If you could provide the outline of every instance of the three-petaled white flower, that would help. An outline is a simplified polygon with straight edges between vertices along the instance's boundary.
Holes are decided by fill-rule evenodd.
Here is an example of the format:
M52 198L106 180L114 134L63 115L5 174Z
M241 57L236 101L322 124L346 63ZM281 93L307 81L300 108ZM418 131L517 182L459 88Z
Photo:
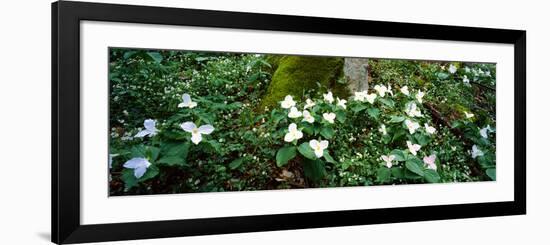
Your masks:
M186 107L191 109L197 106L197 103L192 101L190 95L186 93L182 95L182 101L178 106L179 108Z
M475 116L474 115L473 113L470 113L466 111L464 111L466 118L469 119Z
M354 92L354 100L357 101L364 102L366 97L368 93L367 91L362 91L358 92Z
M311 99L307 99L306 102L306 106L305 104L304 109L307 109L311 107L315 106L315 104Z
M413 144L409 141L407 141L407 146L410 153L416 156L418 151L420 150L421 146L417 144Z
M405 94L407 96L411 95L410 94L408 88L408 86L405 86L400 88L401 93Z
M314 123L315 119L311 114L309 111L305 110L304 110L302 114L303 114L303 120L301 121L305 121L309 123Z
M156 121L152 119L146 119L143 124L145 129L137 133L134 137L142 137L147 136L151 137L157 134L158 130L156 128Z
M419 90L415 96L419 103L423 103L423 98L425 94L424 92L420 91Z
M333 114L332 112L330 113L323 113L323 118L327 121L332 124L334 123L334 120L336 116L334 112Z
M484 155L483 151L480 150L477 145L473 145L472 147L471 154L472 158L474 158L474 159L480 156L483 156Z
M288 133L285 134L284 141L289 142L300 139L303 137L303 133L297 129L297 125L295 123L291 123L288 128Z
M378 130L381 134L382 132L382 135L387 135L387 132L386 127L383 123Z
M376 93L371 93L373 94L367 94L365 97L367 101L371 104L373 104L377 96Z
M302 116L302 112L300 112L297 108L293 106L294 107L291 107L289 112L288 115L289 118L297 118Z
M320 141L320 142L314 139L315 140L310 140L309 144L312 149L313 149L315 154L317 158L321 158L323 156L324 150L328 148L328 146L329 142L325 140Z
M405 111L407 115L409 115L411 117L422 117L421 111L419 110L414 102L409 102L411 103L407 104L407 107Z
M436 130L435 128L431 126L426 123L425 124L425 129L428 134L433 134L437 131Z
M374 88L378 93L380 97L384 97L386 92L388 91L386 90L388 90L386 86L382 85L375 85Z
M332 92L330 91L327 92L329 93L323 94L323 99L329 103L333 103L334 102L334 98Z
M472 86L470 84L470 82L469 78L465 75L463 75L463 83L468 86Z
M394 155L383 155L382 154L381 159L384 161L387 168L391 168L393 165L392 161L396 158L395 157Z
M283 101L281 101L281 107L285 109L288 109L296 105L296 103L293 99L291 95L287 95L287 97L286 95Z
M488 131L492 131L491 127L488 124L487 126L479 130L480 135L484 138L488 138Z
M414 134L415 131L420 127L419 123L415 122L412 121L407 119L406 121L405 119L405 124L408 129L410 133L410 134Z
M423 159L423 161L428 169L437 170L437 165L435 164L436 156L437 155L433 154L429 156L425 156Z
M147 169L151 164L147 159L143 158L133 158L124 163L123 167L131 169L135 170L134 171L134 176L139 179L140 178L144 175Z
M191 133L191 140L195 145L199 144L202 140L202 134L210 134L214 131L214 127L211 125L203 125L199 127L198 127L192 122L185 122L180 125L180 127L185 131Z
M454 64L451 64L448 69L448 71L452 74L456 73L457 69L456 65L455 67Z
M344 99L339 99L337 96L336 100L337 102L337 106L339 106L343 108L344 109L346 109L346 105L347 101Z

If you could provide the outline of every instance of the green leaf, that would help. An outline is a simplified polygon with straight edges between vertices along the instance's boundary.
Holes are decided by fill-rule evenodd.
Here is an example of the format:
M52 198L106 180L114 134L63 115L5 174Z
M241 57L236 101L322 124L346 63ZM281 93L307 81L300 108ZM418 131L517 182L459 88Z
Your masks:
M122 180L125 184L125 190L129 190L130 189L138 184L138 180L136 179L134 175L134 171L131 169L125 169L122 171L121 178Z
M405 177L404 170L402 167L392 167L391 169L391 173L393 177L399 179L403 179Z
M380 167L377 171L377 181L381 183L384 183L390 180L391 175L391 171L389 168L385 167Z
M325 150L323 156L326 161L330 163L337 164L337 163L329 153L327 150Z
M296 155L296 147L294 146L288 146L279 149L276 155L276 163L278 167L281 167L287 164L289 160L293 159Z
M422 146L423 146L427 145L430 141L431 139L427 135L421 134L417 134L414 136L417 142Z
M137 146L133 146L130 151L131 151L131 154L130 154L132 158L140 157L142 158L146 156L146 150L145 146L141 145L135 145Z
M317 158L313 150L309 145L309 143L305 142L298 147L298 151L305 157L312 160L317 160Z
M405 155L402 150L396 149L395 149L389 153L391 154L389 155L393 155L395 156L395 160L398 161L405 161L406 159L405 160Z
M377 108L368 108L367 111L368 115L372 117L373 118L377 119L380 113L380 110Z
M383 103L385 105L391 108L393 108L395 104L393 100L385 98L379 98L379 101Z
M230 163L229 164L230 169L234 170L235 169L239 168L241 166L245 159L246 158L242 157L234 160Z
M131 57L138 52L136 51L128 51L124 53L123 58L126 59L130 58Z
M493 181L496 180L496 169L494 168L489 168L485 170L485 172Z
M137 180L140 182L156 177L159 173L159 170L157 166L155 165L150 165L147 169L144 175L140 178Z
M340 110L341 111L338 111L334 114L336 114L336 118L340 123L344 123L346 119L346 115L344 111Z
M427 169L425 170L424 171L424 177L427 182L432 183L439 183L440 181L440 177L439 175L435 170L431 169Z
M147 55L153 59L156 63L160 63L163 59L162 55L160 53L156 52L147 52Z
M323 127L320 132L321 135L326 138L331 139L334 135L334 130L332 128L328 127Z
M357 113L367 108L367 106L363 104L355 104L351 106L352 111L356 113Z
M419 159L415 158L410 158L412 159L407 160L405 164L405 167L412 172L420 176L424 176L424 169Z
M156 147L147 147L146 150L146 154L147 158L151 161L155 161L158 157L160 153L160 149Z
M399 123L405 120L405 117L401 116L391 116L390 119L389 123Z
M218 141L214 140L209 140L205 142L217 153L221 153L221 145Z
M309 179L314 182L316 182L322 179L326 174L326 173L323 161L316 159L318 160L308 160L304 161L303 170L304 168L304 175Z
M157 161L157 163L161 164L165 164L169 166L187 166L186 160L183 157L179 156L164 156Z

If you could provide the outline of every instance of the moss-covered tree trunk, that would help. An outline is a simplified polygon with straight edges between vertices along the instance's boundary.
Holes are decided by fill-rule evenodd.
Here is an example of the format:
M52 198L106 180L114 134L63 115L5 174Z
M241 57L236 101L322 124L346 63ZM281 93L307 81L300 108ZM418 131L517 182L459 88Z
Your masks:
M318 83L332 91L334 95L343 98L348 97L350 94L345 84L338 83L339 79L343 78L343 73L344 59L335 57L323 57L286 55L282 56L276 55L272 55L267 58L271 64L273 69L273 75L267 93L263 99L261 105L262 108L267 107L271 108L277 105L279 101L283 100L286 95L291 95L297 99L301 99L304 93L309 90L318 90Z

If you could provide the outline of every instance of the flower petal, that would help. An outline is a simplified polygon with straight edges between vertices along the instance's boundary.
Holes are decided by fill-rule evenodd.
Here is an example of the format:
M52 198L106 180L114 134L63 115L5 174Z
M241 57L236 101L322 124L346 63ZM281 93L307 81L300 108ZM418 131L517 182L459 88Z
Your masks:
M140 167L134 169L134 176L139 179L140 178L144 175L147 169L148 168L144 166L140 166Z
M326 140L322 140L320 143L321 148L324 149L328 148L328 146L329 142Z
M191 141L196 145L200 143L202 141L202 137L201 133L192 133Z
M310 140L309 144L311 148L315 149L318 145L320 143L316 140Z
M195 129L197 128L195 124L192 122L184 122L186 123L182 123L180 126L183 130L187 132L191 132Z
M214 127L212 125L208 124L209 125L203 125L198 128L198 132L202 134L210 134L214 131Z
M150 164L147 159L143 158L133 158L124 163L123 167L127 168L131 168L133 169L137 168L141 166L146 166L150 165Z
M154 121L156 120L148 119L144 121L144 125L145 129L147 129L151 131L154 131L156 129L155 126L156 122Z

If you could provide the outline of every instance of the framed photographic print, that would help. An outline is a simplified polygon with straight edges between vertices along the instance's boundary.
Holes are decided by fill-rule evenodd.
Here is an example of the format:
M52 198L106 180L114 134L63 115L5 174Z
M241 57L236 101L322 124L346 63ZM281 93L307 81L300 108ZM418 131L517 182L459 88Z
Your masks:
M52 4L52 241L58 244L261 231L526 214L525 120L526 31L358 20L60 1Z

